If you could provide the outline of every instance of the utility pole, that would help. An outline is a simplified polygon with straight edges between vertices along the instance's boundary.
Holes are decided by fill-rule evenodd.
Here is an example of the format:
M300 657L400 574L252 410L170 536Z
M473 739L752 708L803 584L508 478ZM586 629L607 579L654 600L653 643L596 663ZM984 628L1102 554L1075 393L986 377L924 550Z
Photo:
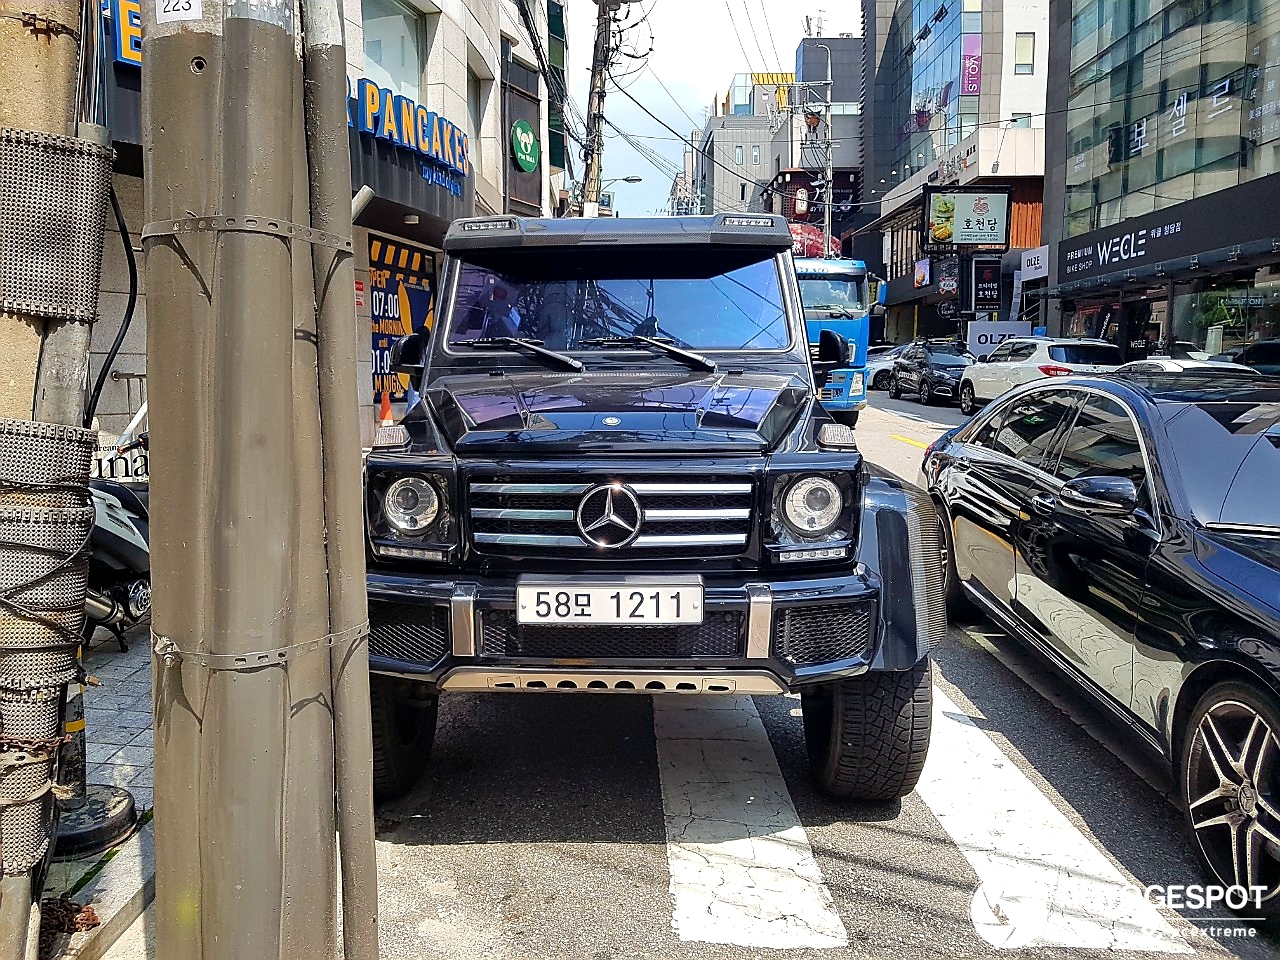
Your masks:
M96 5L70 0L35 0L0 17L0 85L8 94L0 104L0 211L0 418L0 549L0 797L4 798L0 831L0 959L35 960L37 949L41 887L55 829L54 794L55 759L65 739L60 726L68 682L77 678L76 656L85 598L83 547L93 526L87 476L95 437L81 427L92 323L97 319L102 240L111 171L111 151L96 121L99 23Z
M603 145L604 104L606 93L606 84L611 55L612 13L619 8L619 0L596 0L598 8L596 31L593 54L587 116L586 171L582 199L582 216L587 217L597 217L601 190L601 168Z
M825 190L823 238L823 259L831 259L832 230L834 195L833 173L834 157L834 141L832 131L832 115L833 85L831 51L827 44L816 45L827 52L827 74L824 118L825 128ZM819 23L820 35L822 28L822 18L820 12Z
M186 20L156 20L158 4L145 4L143 75L149 397L154 471L151 490L155 718L156 954L166 960L276 959L335 956L338 834L341 842L345 960L373 960L377 957L376 880L372 835L371 760L355 370L356 349L342 20L338 0L232 0L195 6ZM305 69L296 44L300 18L305 28Z

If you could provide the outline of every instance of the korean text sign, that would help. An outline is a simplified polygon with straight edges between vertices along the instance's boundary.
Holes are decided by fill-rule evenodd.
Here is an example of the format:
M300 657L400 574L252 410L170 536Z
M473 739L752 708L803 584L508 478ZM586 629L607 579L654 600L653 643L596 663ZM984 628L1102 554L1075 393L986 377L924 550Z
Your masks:
M981 246L1007 248L1009 240L1009 218L1010 198L1007 190L984 188L946 188L924 187L924 249L931 252L950 252L959 247Z

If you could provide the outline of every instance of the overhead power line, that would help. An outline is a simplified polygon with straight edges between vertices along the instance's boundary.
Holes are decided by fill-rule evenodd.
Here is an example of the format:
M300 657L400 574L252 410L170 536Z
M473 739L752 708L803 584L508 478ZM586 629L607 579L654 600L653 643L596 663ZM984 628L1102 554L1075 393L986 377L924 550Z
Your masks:
M762 66L768 66L768 61L760 44L760 37L759 33L754 26L749 7L749 0L743 0L743 8L746 15L749 28L759 54Z
M780 72L784 72L782 60L778 53L778 50L770 22L764 4L764 0L759 0L761 9L761 13L766 27L773 51L775 60L779 65Z

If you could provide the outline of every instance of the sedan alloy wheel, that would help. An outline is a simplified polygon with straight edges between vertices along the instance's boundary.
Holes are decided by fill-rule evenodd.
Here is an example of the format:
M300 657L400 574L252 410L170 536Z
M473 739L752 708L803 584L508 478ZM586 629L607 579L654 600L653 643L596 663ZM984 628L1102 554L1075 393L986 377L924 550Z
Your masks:
M1262 887L1260 910L1271 915L1280 904L1280 741L1277 737L1280 718L1262 695L1245 685L1232 683L1213 688L1201 701L1192 718L1183 752L1182 781L1184 805L1202 860L1223 886ZM1247 910L1258 910L1257 894L1251 894Z
M971 383L966 381L961 384L960 390L959 401L960 410L964 415L969 416L977 410L974 391Z

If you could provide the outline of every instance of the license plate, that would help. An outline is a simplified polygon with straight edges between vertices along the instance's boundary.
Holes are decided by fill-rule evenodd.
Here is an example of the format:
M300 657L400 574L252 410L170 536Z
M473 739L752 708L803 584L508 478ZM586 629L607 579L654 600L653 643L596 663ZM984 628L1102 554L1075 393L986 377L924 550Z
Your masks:
M864 381L862 373L855 373L852 379L849 391L851 395L856 395L864 392Z
M600 624L662 625L703 622L703 585L698 580L621 580L614 582L573 583L553 580L526 580L517 584L517 622L523 624Z

